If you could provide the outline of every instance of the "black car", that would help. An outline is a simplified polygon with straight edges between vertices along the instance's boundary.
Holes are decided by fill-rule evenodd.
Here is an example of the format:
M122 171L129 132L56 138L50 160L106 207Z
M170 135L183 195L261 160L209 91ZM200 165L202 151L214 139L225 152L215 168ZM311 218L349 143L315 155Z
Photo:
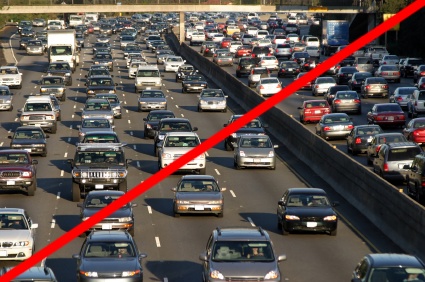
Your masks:
M372 73L368 72L354 72L348 81L347 84L350 89L350 90L354 90L360 93L362 84L366 78L371 77L373 77Z
M346 85L336 85L328 88L328 90L324 95L324 99L327 100L328 104L331 105L336 93L339 91L343 91L350 90L348 86Z
M77 262L77 269L76 273L78 281L90 281L109 280L113 277L121 281L142 282L143 276L142 259L147 257L147 255L139 252L136 242L128 232L116 231L93 231L86 239L81 248L80 252L72 256Z
M188 75L183 78L182 83L182 93L195 92L200 92L208 87L208 84L206 80L203 76L198 74L193 74L195 75Z
M216 43L212 42L205 42L205 44L203 46L204 48L201 47L203 56L208 57L212 57L214 54L216 47Z
M43 157L47 157L47 141L46 139L50 137L44 133L43 129L37 126L22 126L17 128L12 136L8 136L9 139L11 139L10 146L11 149L15 149L24 150L28 151L31 155L40 155Z
M80 143L120 143L120 141L116 132L112 131L108 131L104 130L106 131L90 131L86 132ZM123 146L126 144L122 142Z
M86 80L86 84L90 79L91 77L100 76L107 76L112 77L114 76L110 73L109 68L103 65L92 65L89 70L87 74L86 76L85 74Z
M258 58L246 57L242 57L241 59L240 57L236 70L236 76L239 78L243 76L241 75L249 75L251 71L251 68L258 66L259 61Z
M298 75L301 71L301 67L300 66L297 62L291 61L284 61L280 63L278 73L278 77L294 76Z
M369 143L372 142L373 137L377 134L383 133L383 131L379 125L356 125L347 137L347 152L351 152L353 156L359 153L367 153Z
M311 66L314 61L314 60L311 59L309 54L307 53L309 52L293 52L291 57L290 60L295 62L299 64L302 71L306 71L311 69L312 66Z
M144 122L144 138L154 138L156 130L158 129L158 125L161 119L166 118L175 118L175 116L173 112L168 110L152 110L154 111L150 111L147 117L143 118Z
M337 232L338 216L333 207L338 206L337 202L332 203L328 198L326 193L323 189L317 188L289 188L283 195L278 202L277 215L278 226L281 230L283 235L287 235L291 232L298 231L311 232L328 232L332 236L336 236Z
M354 56L348 56L342 60L338 65L340 66L338 67L342 67L353 66L356 60Z
M425 64L425 61L421 58L406 58L403 63L404 64L400 65L400 76L406 78L406 77L414 75L414 71L421 65Z
M70 86L72 86L72 81L73 83L72 76L72 70L68 62L60 61L56 61L58 62L51 62L48 67L47 70L47 75L56 76L60 76L64 77L65 85Z
M180 66L179 67L176 73L176 82L181 82L184 78L185 76L190 74L194 74L195 70L194 66L193 66L189 64L184 64Z
M94 75L90 77L90 78L85 84L87 97L93 97L98 93L116 93L116 87L118 84L114 82L110 76L103 75Z
M25 50L27 46L29 41L34 39L31 37L21 37L19 41L19 49L21 50Z
M102 64L108 66L109 69L112 73L113 69L113 58L110 52L97 52L93 58L93 63L96 65L98 65Z
M285 26L285 30L286 34L293 33L295 33L299 35L300 33L300 29L298 25L296 24L289 24L289 23Z
M115 230L128 231L134 237L134 218L133 207L137 207L137 204L127 203L127 204L118 209L99 222L92 226L89 231L98 230ZM77 206L80 207L80 217L83 222L103 208L112 203L112 202L125 194L123 191L105 190L98 190L89 192L82 203L78 203Z
M339 69L335 77L336 81L336 83L340 85L347 84L348 84L349 79L350 80L354 73L358 72L358 70L354 67L350 67L346 66L339 68Z
M273 53L270 47L266 46L254 46L251 52L252 57L257 58L259 58L267 56L272 56L273 54Z
M234 150L235 146L237 143L240 135L249 134L265 135L266 134L265 130L268 126L262 123L260 119L256 118L227 137L224 141L224 148L228 151ZM226 127L227 126L243 115L232 115L227 123L222 126Z
M95 42L92 46L93 54L95 54L96 53L98 48L104 48L108 49L109 52L111 52L111 47L110 43L99 42Z

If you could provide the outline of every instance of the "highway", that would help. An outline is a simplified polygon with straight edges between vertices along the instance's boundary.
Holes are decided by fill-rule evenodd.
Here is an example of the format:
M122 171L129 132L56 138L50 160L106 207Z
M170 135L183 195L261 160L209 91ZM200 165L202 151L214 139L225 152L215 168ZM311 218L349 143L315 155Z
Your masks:
M208 151L207 173L217 178L222 188L226 186L224 219L213 216L185 216L174 218L172 212L172 193L169 188L175 186L181 174L172 175L135 200L138 205L135 209L135 238L140 251L149 254L144 261L144 281L171 281L184 282L201 281L201 264L198 257L205 247L209 235L216 226L261 226L269 232L273 241L276 255L285 253L288 259L280 264L283 281L306 282L348 281L355 266L362 256L371 252L400 252L399 248L391 242L352 206L330 189L320 177L315 175L292 155L289 148L282 147L278 149L279 159L276 170L249 169L237 171L233 168L233 153L225 151L222 143ZM49 134L48 145L48 154L47 158L38 157L38 188L34 197L28 197L20 193L3 192L0 199L1 206L25 208L39 226L36 237L36 250L41 249L79 223L79 209L71 199L71 183L70 168L66 160L73 157L78 132L76 128L80 121L80 113L85 101L84 77L91 63L91 45L95 40L95 35L90 35L81 54L79 67L73 75L74 85L67 88L67 101L62 103L62 119L57 134ZM287 188L311 186L326 188L332 200L342 203L337 209L341 216L336 237L320 234L293 234L283 237L277 228L276 215L277 202ZM127 142L126 157L133 159L129 169L128 186L133 187L157 171L157 159L153 154L153 140L144 140L142 120L147 114L137 112L137 96L134 92L134 80L128 78L124 60L117 41L113 41L114 79L118 84L118 94L123 103L123 118L116 121L116 130L122 142ZM8 149L10 132L19 126L17 110L23 106L27 96L38 92L37 82L47 67L47 56L26 56L24 51L18 50L19 34L10 39L24 79L23 89L15 90L14 111L1 113L0 146ZM181 85L175 82L175 73L164 73L163 89L168 99L168 106L176 115L190 119L193 125L199 128L198 133L203 140L222 128L232 113L196 112L197 98L195 94L181 94ZM46 260L46 265L52 268L60 282L75 281L76 262L70 257L79 251L84 239L77 238ZM296 107L301 104L301 100L312 96L307 92L299 92L277 106L297 116ZM230 110L235 113L241 113L240 107L230 100ZM363 110L364 114L371 103L382 101L377 99L369 99ZM366 121L363 116L353 118L356 125ZM17 262L0 262L0 266L15 265ZM147 52L148 61L154 62L153 54ZM343 148L344 142L336 141L338 148ZM284 83L289 83L291 79L284 79Z

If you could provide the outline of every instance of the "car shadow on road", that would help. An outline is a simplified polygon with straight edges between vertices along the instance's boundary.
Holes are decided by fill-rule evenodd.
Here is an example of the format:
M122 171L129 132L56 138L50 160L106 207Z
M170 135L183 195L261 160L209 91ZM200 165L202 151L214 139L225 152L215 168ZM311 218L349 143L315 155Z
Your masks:
M81 223L81 219L78 213L80 212L76 210L80 208L77 207L77 203L74 203L76 212L75 215L56 215L54 216L55 222L58 227L65 232L67 232L69 231L76 226Z
M173 201L171 197L172 196L172 192L170 190L170 198L146 198L144 199L147 205L157 212L161 213L165 215L173 217Z
M70 258L48 258L46 261L46 266L51 268L52 270L55 274L57 281L66 282L72 282L76 281L76 267L77 267L75 259L71 258L72 254L69 255ZM77 249L74 253L78 253Z
M202 267L200 263L196 263L188 261L155 261L147 260L145 266L147 270L155 276L151 277L145 274L143 278L147 281L166 281L164 278L167 278L167 281L203 281L201 275L202 271ZM143 250L140 251L143 252Z
M278 233L276 234L281 234L281 233L277 227L277 216L276 214L268 213L251 213L247 212L249 213L239 213L240 216L248 221L252 222L257 226L261 227L265 230L269 232ZM277 205L277 200L276 202L276 207Z
M198 112L198 108L197 105L189 106L183 105L179 105L179 108L182 109L193 112Z

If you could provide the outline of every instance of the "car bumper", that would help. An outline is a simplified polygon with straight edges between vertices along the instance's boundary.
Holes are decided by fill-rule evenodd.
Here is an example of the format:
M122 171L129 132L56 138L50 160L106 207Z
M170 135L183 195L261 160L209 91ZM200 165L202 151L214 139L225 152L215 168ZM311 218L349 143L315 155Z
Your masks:
M206 87L198 86L184 86L183 88L185 92L200 92L198 93L202 92L202 90L206 89Z
M139 102L138 109L142 111L159 110L164 110L168 107L167 106L166 104L140 104Z
M320 222L314 221L315 222L301 221L285 221L283 225L284 229L288 231L306 231L319 232L323 232L332 231L337 229L337 221L324 222Z
M382 126L401 126L405 125L405 120L397 121L376 121L375 119L374 124L376 124Z
M5 190L26 190L27 187L31 186L34 182L35 180L30 178L26 179L16 178L18 179L1 179L0 182L0 189Z
M10 110L12 108L12 104L0 104L0 110Z
M44 122L30 121L21 121L21 125L24 126L37 126L43 129L43 130L45 129L49 130L56 126L56 121L47 122L43 121Z
M137 90L138 91L150 89L154 89L161 90L162 85L136 85L135 87Z
M182 166L181 166L179 170L187 170L189 171L202 169L206 167L205 159L195 159L186 164ZM161 168L163 168L171 164L174 160L175 159L161 159Z
M221 111L226 109L227 107L227 105L225 104L200 104L199 107L200 109L210 111Z
M134 223L132 222L119 223L115 222L101 222L94 225L89 229L90 231L97 230L97 231L101 230L105 231L114 230L124 231L126 230L128 231L133 229L134 227Z
M112 276L113 274L112 275L111 273L111 277L88 277L80 275L78 277L78 281L81 282L103 282L107 281L122 282L143 282L143 275L142 275L138 277L129 277L117 278Z
M381 92L368 92L364 93L365 96L372 97L370 96L375 97L387 97L388 95L388 91L385 91Z
M334 107L336 112L357 112L361 110L361 108L360 104L358 105L342 105L340 104Z
M19 248L14 247L10 248L0 248L0 260L24 260L29 258L32 254L32 248L27 247L25 248Z
M30 153L31 155L36 154L43 154L47 152L46 146L42 147L27 147L21 146L17 147L15 146L11 146L12 149L16 149L19 150L21 149L26 151Z
M275 167L275 161L276 163L275 157L267 157L255 158L247 156L248 157L241 157L237 158L236 162L239 166L246 167Z
M219 204L210 205L210 204L199 205L195 204L176 204L176 212L181 213L196 213L205 214L218 213L222 213L223 211L223 205Z
M344 139L349 135L350 131L349 130L347 131L342 131L324 132L323 131L322 136L327 139L335 139L339 138Z

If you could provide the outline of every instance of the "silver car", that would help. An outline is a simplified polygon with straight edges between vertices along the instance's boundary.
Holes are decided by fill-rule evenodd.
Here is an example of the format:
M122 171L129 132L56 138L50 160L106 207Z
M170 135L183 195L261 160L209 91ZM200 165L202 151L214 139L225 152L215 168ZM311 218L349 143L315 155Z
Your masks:
M79 130L78 137L79 135L79 142L80 142L84 139L85 135L89 132L94 132L98 131L107 132L114 131L114 126L107 120L109 119L101 118L84 118L86 119L82 119L82 121L80 125L76 125Z
M44 48L43 44L41 40L29 40L26 47L26 51L27 55L43 55L44 53Z
M234 168L239 169L246 167L264 167L269 168L274 170L276 167L276 163L275 148L278 148L278 145L273 145L270 139L267 135L261 135L250 134L246 135L242 135L239 139L237 144L234 150Z
M201 112L206 110L211 111L218 111L227 112L227 97L221 89L203 89L199 96L198 107L198 112Z
M337 85L336 84L336 82L334 78L332 77L317 77L312 87L312 94L313 96L324 95L327 91L329 87Z
M122 111L121 102L118 97L117 94L107 93L99 93L95 95L95 98L99 98L106 99L108 100L112 108L114 113L114 117L118 119L121 119L122 115Z
M108 100L104 99L90 98L91 99L87 99L85 106L81 109L82 111L82 117L83 119L90 118L107 118L112 125L114 122L114 116L112 108Z
M248 78L248 85L249 87L253 87L259 82L261 78L266 78L270 77L270 71L265 67L253 67Z
M162 91L163 90L143 90L140 94L139 98L138 99L138 111L163 110L167 110L167 99Z
M330 114L323 115L319 122L316 125L315 131L317 135L318 135L325 139L345 139L349 135L351 131L354 127L353 123L350 117L345 113L332 113Z
M9 87L7 86L0 85L0 110L5 110L12 111L13 109L13 93L11 93Z
M292 48L290 44L289 43L285 44L287 43L283 44L277 44L274 53L275 57L283 57L290 58L292 54Z
M223 217L224 198L222 192L226 191L226 188L220 188L214 177L209 175L186 175L181 178L176 187L170 189L174 192L173 207L174 216L177 217L184 213L192 213L215 214L219 217Z
M392 103L398 103L400 106L401 107L405 109L408 107L408 102L411 96L417 88L416 87L412 87L406 86L408 87L397 87L394 91L389 97L389 102Z
M374 73L375 77L382 77L386 79L388 81L393 81L397 83L400 83L400 72L397 65L393 65L383 64L385 65L381 65Z

